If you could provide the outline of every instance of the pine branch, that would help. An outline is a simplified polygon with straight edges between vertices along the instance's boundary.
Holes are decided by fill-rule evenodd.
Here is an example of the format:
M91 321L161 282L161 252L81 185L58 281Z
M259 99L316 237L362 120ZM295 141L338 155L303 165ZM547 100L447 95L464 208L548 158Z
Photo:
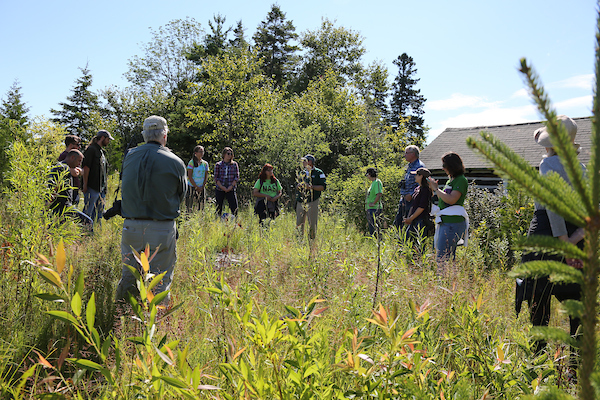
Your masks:
M585 207L588 214L593 214L597 209L592 202L589 187L583 177L583 172L579 161L577 158L577 153L565 128L557 122L555 110L552 108L551 103L541 84L539 77L531 67L527 65L527 61L523 58L521 61L521 71L524 75L532 96L538 107L538 109L547 121L547 127L554 149L560 158L576 195Z
M573 244L550 236L538 235L532 235L528 237L518 238L516 242L516 249L530 251L542 251L549 254L563 255L567 258L584 259L586 258L586 253Z
M592 139L591 156L588 166L590 172L591 171L590 177L591 183L591 201L595 204L600 204L600 174L594 172L600 168L600 117L600 101L598 98L600 91L600 15L598 18L598 26L596 34L596 46L595 79L593 103L592 132L591 139Z
M552 210L578 226L584 226L587 215L584 211L578 196L573 196L573 189L562 180L557 180L550 176L542 176L521 157L516 154L506 145L491 134L486 132L480 132L482 141L471 137L467 138L467 145L478 151L518 185L524 188L535 198ZM574 199L574 203L568 205L563 202L564 198Z
M562 329L558 328L553 328L541 326L534 326L531 331L533 338L538 339L542 339L548 341L557 341L565 343L573 347L578 347L577 340L571 337L567 332Z
M550 281L554 283L574 283L583 284L583 276L582 271L557 261L541 260L537 260L524 263L512 270L508 275L515 278L520 277L520 278L527 277L538 278L544 276L549 276Z
M562 307L567 313L569 315L576 318L582 318L584 314L584 309L583 304L581 301L568 299L562 302Z

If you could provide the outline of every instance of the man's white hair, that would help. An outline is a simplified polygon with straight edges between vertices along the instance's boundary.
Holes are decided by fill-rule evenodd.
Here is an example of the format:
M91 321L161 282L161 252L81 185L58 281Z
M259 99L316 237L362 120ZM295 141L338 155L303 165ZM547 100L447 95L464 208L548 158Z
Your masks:
M420 148L415 145L410 145L405 148L405 152L409 151L413 153L419 158L420 152Z

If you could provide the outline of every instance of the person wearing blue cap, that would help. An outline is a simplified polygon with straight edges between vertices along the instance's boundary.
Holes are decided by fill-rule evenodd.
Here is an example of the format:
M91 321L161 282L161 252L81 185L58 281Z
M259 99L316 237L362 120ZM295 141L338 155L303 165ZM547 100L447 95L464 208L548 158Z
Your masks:
M326 178L324 172L320 169L315 167L315 156L308 154L302 158L303 168L298 177L296 205L297 228L301 237L304 235L304 226L307 216L309 224L309 236L310 240L314 240L316 236L319 206L319 202L321 194L326 188Z

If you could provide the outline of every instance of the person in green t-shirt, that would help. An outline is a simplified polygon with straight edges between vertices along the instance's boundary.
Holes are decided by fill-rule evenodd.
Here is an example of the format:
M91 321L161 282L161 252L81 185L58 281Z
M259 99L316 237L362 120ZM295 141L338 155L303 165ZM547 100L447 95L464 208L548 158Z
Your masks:
M383 185L381 181L377 176L377 172L375 168L368 168L365 175L371 182L371 184L367 192L365 203L365 205L367 216L368 228L370 235L374 234L376 227L381 227L381 218L383 207L382 199L383 191Z
M273 175L273 166L267 163L262 168L259 177L254 186L252 195L253 194L257 199L255 207L255 212L259 217L259 223L262 223L264 219L268 218L275 219L279 214L278 200L282 194L282 187L280 181Z
M467 221L463 215L466 215L463 207L468 188L468 182L464 174L464 166L462 160L458 154L451 152L446 154L442 158L442 167L449 177L448 181L443 189L439 188L438 182L428 177L429 185L433 192L433 194L438 196L438 205L441 211L451 206L462 206L450 215L441 215L441 223L437 224L436 240L435 244L436 250L436 259L438 264L437 275L446 275L446 264L450 258L455 259L456 248L459 241L466 238L467 230Z

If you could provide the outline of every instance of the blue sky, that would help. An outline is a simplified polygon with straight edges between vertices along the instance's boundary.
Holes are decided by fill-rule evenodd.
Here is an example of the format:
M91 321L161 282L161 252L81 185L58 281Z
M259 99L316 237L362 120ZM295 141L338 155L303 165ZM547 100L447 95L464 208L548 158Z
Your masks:
M591 116L596 18L596 2L592 0L557 0L449 1L311 0L297 1L279 0L278 4L295 26L298 33L319 28L322 17L336 21L336 25L357 31L362 35L367 53L364 59L365 65L377 59L388 66L390 80L398 73L392 61L405 52L415 60L419 81L417 86L426 98L425 122L431 129L429 142L446 127L466 127L517 123L541 120L527 95L517 67L521 57L526 57L538 72L558 112L573 117ZM123 88L127 83L123 77L129 59L141 53L141 46L151 39L150 28L156 29L172 20L192 17L208 30L207 21L219 13L227 18L227 26L242 20L249 39L260 22L264 20L274 1L136 0L108 0L101 2L60 0L56 1L0 0L0 14L4 16L0 29L3 50L0 65L0 94L3 98L15 79L19 81L25 101L31 109L30 115L51 117L50 110L66 99L80 74L79 67L89 66L94 80L92 89L97 90L113 85Z

